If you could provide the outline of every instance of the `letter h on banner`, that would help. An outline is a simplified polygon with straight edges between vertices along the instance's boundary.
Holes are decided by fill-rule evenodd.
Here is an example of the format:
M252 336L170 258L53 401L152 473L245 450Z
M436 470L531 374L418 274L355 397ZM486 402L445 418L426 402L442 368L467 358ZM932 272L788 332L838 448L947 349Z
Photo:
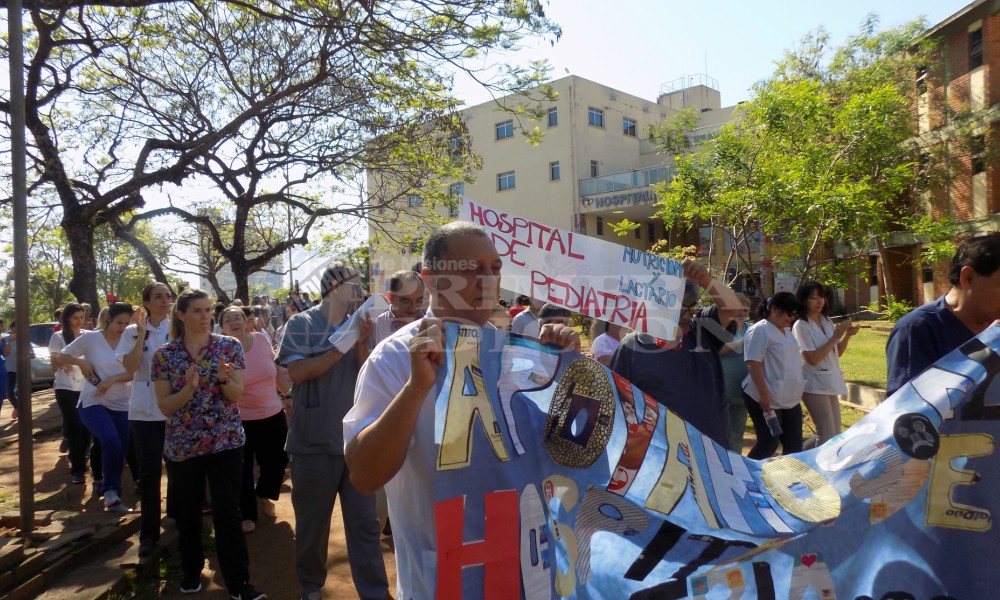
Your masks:
M514 489L485 494L485 523L483 540L466 544L463 540L465 500L463 496L440 502L435 505L435 522L438 550L436 598L443 600L462 598L462 568L468 566L482 565L484 570L482 599L487 600L506 600L520 597L520 529L518 523L519 495Z

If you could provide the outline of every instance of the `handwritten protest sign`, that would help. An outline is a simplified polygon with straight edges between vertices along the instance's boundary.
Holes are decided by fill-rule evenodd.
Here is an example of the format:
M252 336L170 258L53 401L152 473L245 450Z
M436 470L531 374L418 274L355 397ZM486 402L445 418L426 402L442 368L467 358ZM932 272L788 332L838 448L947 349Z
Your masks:
M562 306L572 311L666 339L674 339L684 288L682 265L678 261L543 224L462 198L458 218L483 226L492 239L503 261L503 286L515 292Z
M991 517L1000 505L1000 463L994 455L1000 407L993 398L1000 392L1000 327L993 327L932 366L854 426L815 450L757 462L727 451L600 364L572 352L561 352L507 332L449 324L446 329L445 382L435 403L435 547L423 552L433 557L435 598L538 599L741 599L776 598L910 600L993 598L1000 587L1000 572L989 564L1000 539Z

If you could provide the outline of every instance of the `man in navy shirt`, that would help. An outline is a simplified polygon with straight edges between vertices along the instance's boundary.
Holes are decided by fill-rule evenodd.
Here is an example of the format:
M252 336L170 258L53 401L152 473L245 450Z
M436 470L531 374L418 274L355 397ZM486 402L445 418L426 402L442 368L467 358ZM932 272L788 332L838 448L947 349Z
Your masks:
M683 265L686 284L678 326L678 339L661 340L644 333L631 333L623 339L611 359L610 369L627 379L724 448L729 449L729 416L719 352L723 345L732 339L731 331L725 334L742 305L733 291L723 283L712 278L705 266L686 258ZM714 299L714 304L705 308L699 308L700 286Z
M1000 232L969 238L962 243L953 257L949 273L950 290L935 301L917 308L899 320L890 334L887 346L887 391L890 395L939 359L983 331L1000 317Z

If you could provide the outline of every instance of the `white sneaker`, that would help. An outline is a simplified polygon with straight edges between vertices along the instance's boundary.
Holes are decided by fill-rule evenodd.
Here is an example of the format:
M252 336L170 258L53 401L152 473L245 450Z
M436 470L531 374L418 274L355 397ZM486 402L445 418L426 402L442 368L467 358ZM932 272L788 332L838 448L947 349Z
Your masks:
M256 523L251 520L242 520L242 528L244 532L249 533L255 531L256 527Z
M272 518L276 517L275 507L274 503L270 499L264 498L259 498L260 506L260 511L266 516Z

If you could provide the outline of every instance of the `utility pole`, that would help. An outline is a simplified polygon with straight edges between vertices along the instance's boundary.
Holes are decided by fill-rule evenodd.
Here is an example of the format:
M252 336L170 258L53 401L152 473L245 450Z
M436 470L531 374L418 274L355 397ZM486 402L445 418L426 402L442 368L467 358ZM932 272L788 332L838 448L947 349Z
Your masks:
M29 309L27 259L28 253L27 236L26 165L25 117L22 8L22 0L8 0L8 30L10 50L9 64L11 116L11 163L13 192L13 236L15 265L21 265L14 270L15 292L16 350L19 424L18 429L19 473L19 500L22 536L27 536L34 528L34 483L30 362L33 351L30 340L30 313Z

